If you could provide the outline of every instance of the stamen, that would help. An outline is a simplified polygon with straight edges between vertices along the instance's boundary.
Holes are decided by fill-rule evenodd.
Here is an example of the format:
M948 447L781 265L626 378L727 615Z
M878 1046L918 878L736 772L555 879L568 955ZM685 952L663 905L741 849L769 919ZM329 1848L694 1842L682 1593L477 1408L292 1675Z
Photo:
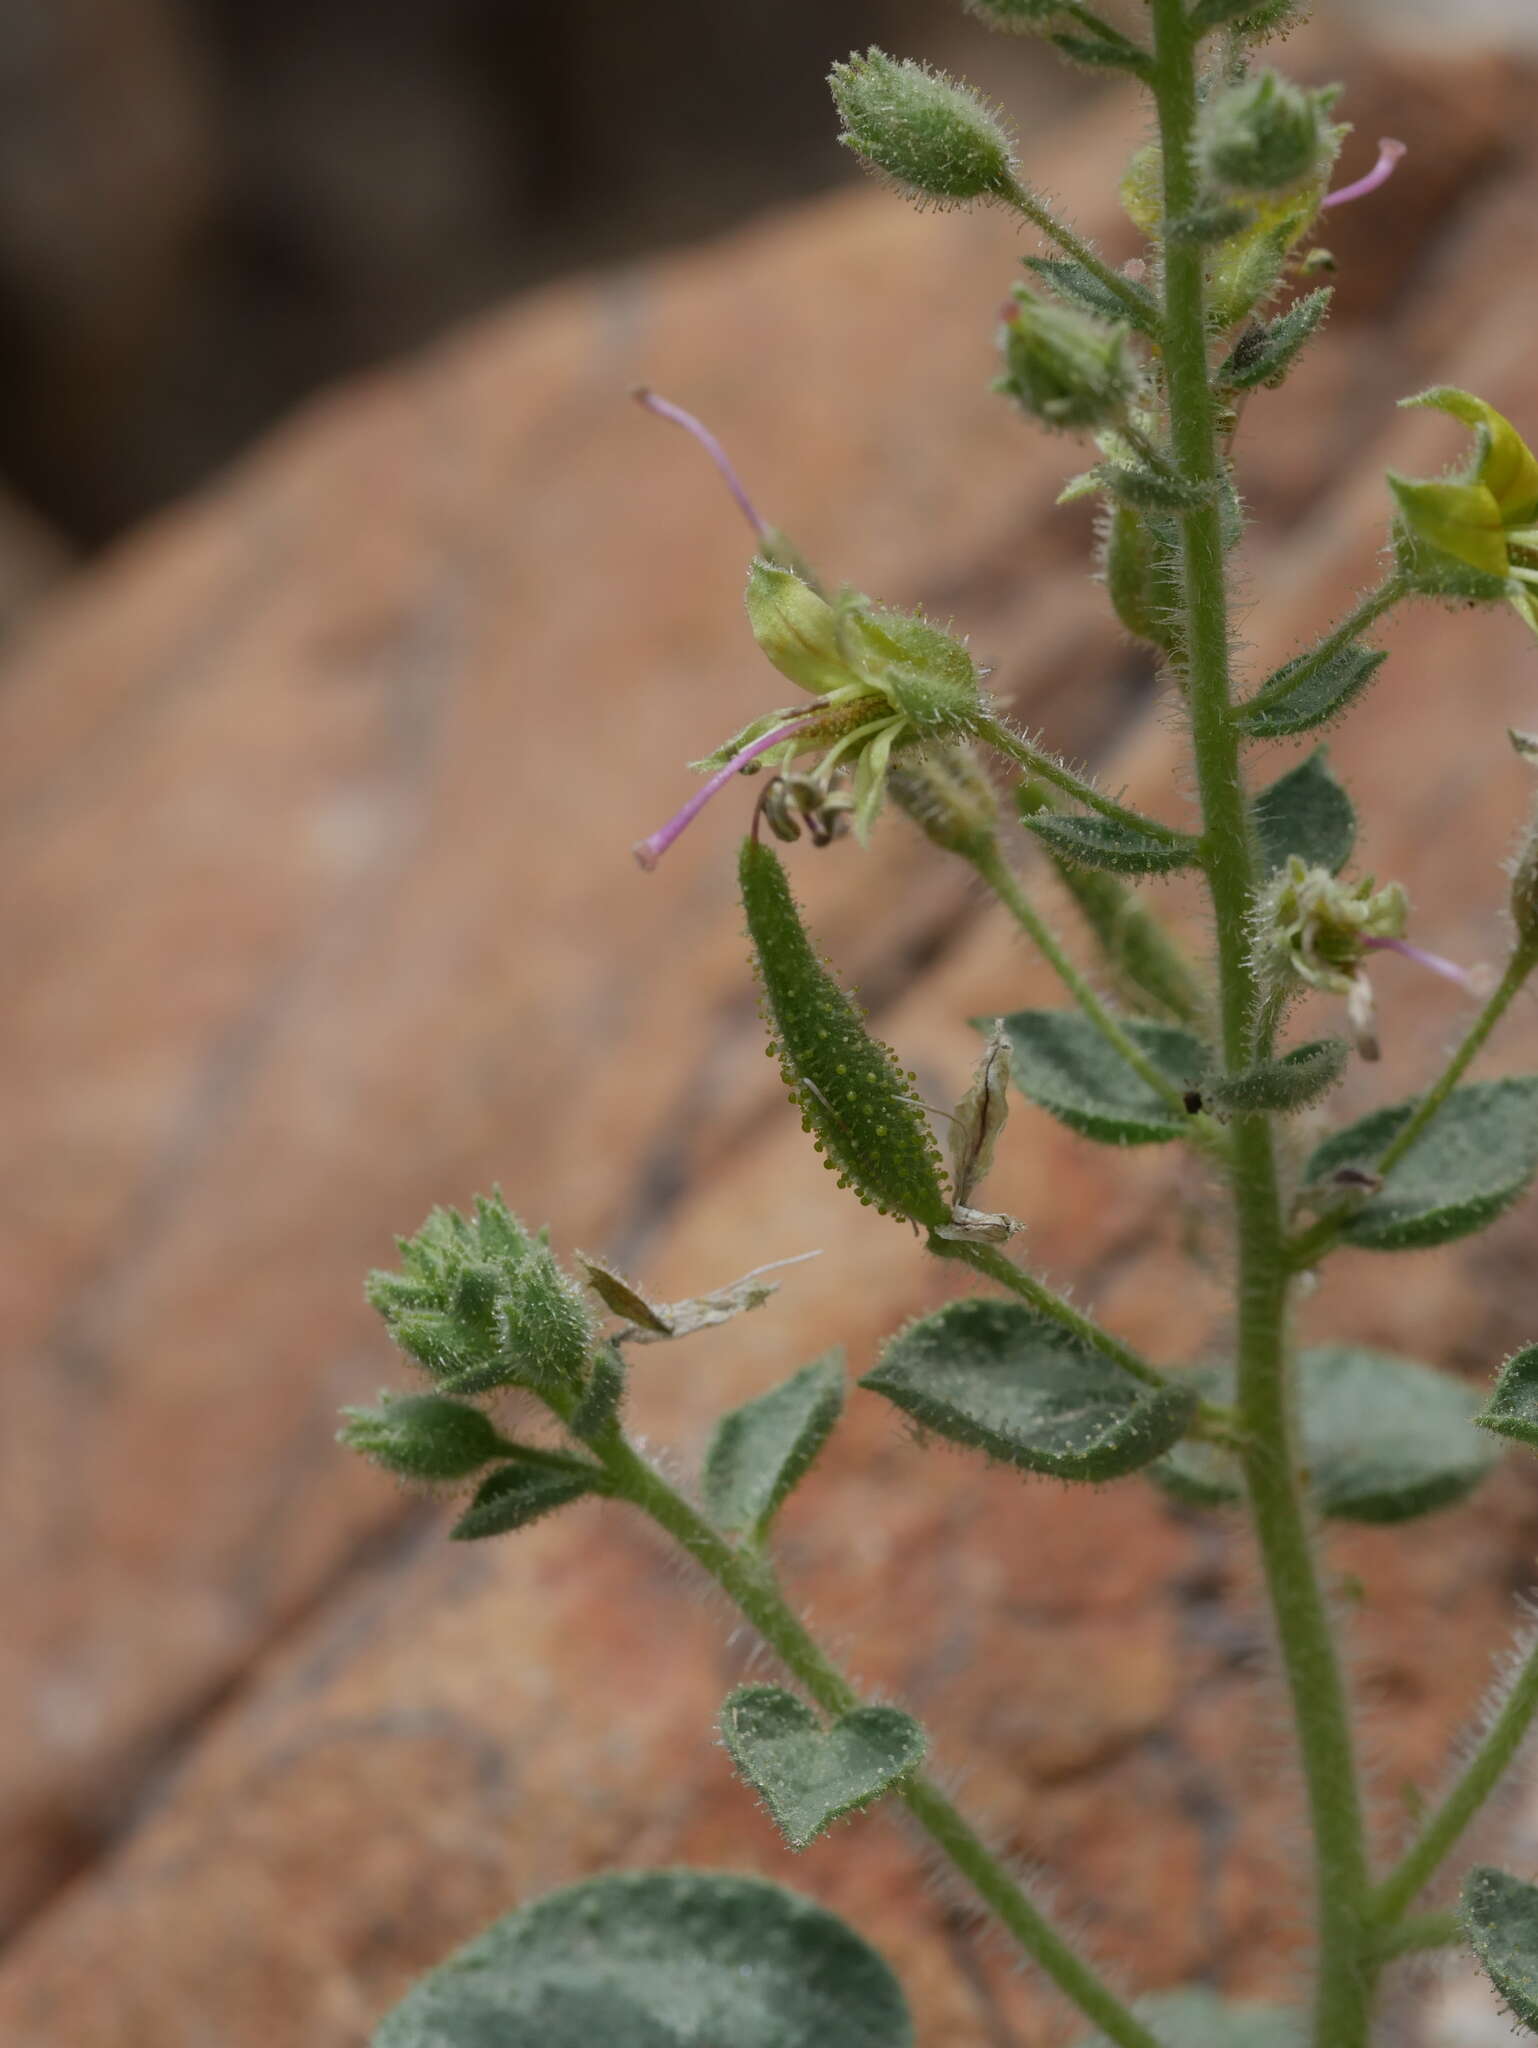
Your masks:
M1322 202L1321 210L1337 207L1373 193L1389 180L1398 164L1407 152L1407 145L1391 138L1383 138L1379 144L1379 156L1372 170L1358 180L1327 195Z
M771 530L756 510L721 443L697 417L644 386L634 388L632 395L643 408L682 427L702 446L718 470L742 513L761 541L770 538Z
M633 848L635 860L646 872L654 869L661 857L716 794L745 766L814 722L815 712L763 734L742 749L708 779L666 824Z
M1413 961L1472 995L1479 993L1475 974L1452 961L1401 939L1369 936L1363 942L1366 950L1389 950Z

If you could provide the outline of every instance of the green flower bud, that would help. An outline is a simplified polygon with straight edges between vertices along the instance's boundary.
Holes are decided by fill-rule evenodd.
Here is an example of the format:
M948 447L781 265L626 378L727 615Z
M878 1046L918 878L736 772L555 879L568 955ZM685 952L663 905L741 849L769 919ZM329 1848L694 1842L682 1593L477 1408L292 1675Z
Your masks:
M1268 69L1222 92L1209 103L1202 118L1197 147L1198 160L1209 182L1222 191L1246 194L1276 193L1305 184L1324 175L1333 154L1333 140L1322 117L1331 95L1309 92Z
M813 695L821 695L851 679L841 643L838 612L792 569L759 557L750 566L745 600L750 626L761 650L779 672Z
M918 198L958 204L980 199L1008 199L1015 191L1012 143L997 113L975 91L913 60L897 61L875 48L834 66L828 80L843 126L838 140L873 168Z
M899 808L940 848L973 860L985 857L996 843L997 807L993 789L971 749L960 743L929 748L904 757L888 772L887 789Z
M1038 298L1022 285L1013 288L1014 309L1001 328L1000 341L1006 368L993 387L1051 428L1089 429L1111 425L1123 416L1137 389L1136 367L1129 353L1129 330L1124 326L1112 326Z
M378 1408L344 1408L345 1425L338 1433L338 1441L401 1477L424 1483L445 1483L466 1479L510 1449L487 1416L478 1408L435 1394L398 1397L383 1393Z

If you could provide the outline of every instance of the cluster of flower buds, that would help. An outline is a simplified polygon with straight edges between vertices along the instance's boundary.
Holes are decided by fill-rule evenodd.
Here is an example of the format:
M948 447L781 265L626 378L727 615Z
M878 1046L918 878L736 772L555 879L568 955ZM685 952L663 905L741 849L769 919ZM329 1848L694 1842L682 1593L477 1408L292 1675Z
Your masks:
M1422 593L1478 602L1510 601L1529 628L1538 633L1538 459L1507 418L1472 393L1440 386L1404 403L1444 410L1471 428L1475 436L1472 456L1461 471L1438 479L1408 479L1391 473L1389 482L1398 504L1395 544L1401 572L1410 586Z

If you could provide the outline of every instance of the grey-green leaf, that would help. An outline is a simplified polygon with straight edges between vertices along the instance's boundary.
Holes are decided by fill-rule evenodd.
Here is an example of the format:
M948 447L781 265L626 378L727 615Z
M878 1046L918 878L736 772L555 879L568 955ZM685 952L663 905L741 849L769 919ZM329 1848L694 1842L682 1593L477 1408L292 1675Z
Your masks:
M1350 857L1356 838L1356 815L1349 796L1329 771L1324 747L1256 796L1253 807L1265 875L1277 874L1291 855L1298 855L1308 867L1319 867L1336 874Z
M861 1386L883 1395L928 1430L1022 1469L1068 1479L1107 1480L1135 1470L1157 1458L1177 1440L1190 1420L1196 1396L1191 1386L1150 1387L1021 1303L979 1298L956 1301L898 1333Z
M913 2028L900 1987L886 1963L839 1919L805 1899L760 1879L678 1870L604 1876L560 1890L502 1919L418 1983L373 2036L373 2048L623 2048L838 2048L912 2048Z
M720 1418L708 1447L702 1472L702 1489L707 1513L722 1528L764 1530L784 1500L805 1475L837 1422L844 1398L843 1354L835 1350L797 1372L790 1380Z
M1538 1345L1530 1345L1517 1353L1503 1367L1488 1406L1476 1419L1487 1430L1533 1448L1538 1448Z
M1263 385L1280 385L1303 348L1321 326L1334 295L1331 287L1322 287L1301 298L1270 323L1241 338L1217 373L1217 382L1231 391L1247 391Z
M724 1704L721 1720L722 1739L739 1773L760 1796L791 1849L803 1850L837 1819L870 1803L922 1762L927 1743L922 1726L898 1709L879 1705L854 1709L825 1728L811 1709L790 1693L772 1685L741 1687Z
M1070 814L1042 812L1022 820L1026 828L1046 843L1054 854L1088 867L1123 874L1153 874L1173 872L1196 864L1197 841L1186 835L1147 832L1096 813Z
M1297 1365L1301 1452L1314 1508L1330 1518L1375 1524L1395 1524L1453 1504L1469 1495L1491 1468L1500 1452L1474 1428L1477 1399L1461 1381L1415 1361L1354 1347L1326 1347L1303 1353ZM1232 1455L1204 1442L1179 1444L1150 1474L1173 1494L1195 1505L1212 1506L1239 1498L1241 1486Z
M1159 323L1158 307L1151 294L1139 286L1132 286L1126 295L1115 293L1084 265L1064 257L1030 256L1023 259L1024 267L1036 274L1064 301L1100 318L1113 321L1127 320L1146 333L1155 333ZM1141 312L1134 311L1134 305L1141 307Z
M1386 1251L1430 1247L1479 1231L1497 1218L1519 1198L1538 1170L1538 1077L1519 1077L1469 1085L1454 1092L1432 1123L1387 1175L1381 1189L1344 1218L1340 1232L1346 1242L1363 1248ZM1417 1107L1414 1100L1382 1109L1328 1138L1315 1152L1306 1169L1309 1180L1324 1188L1341 1168L1372 1170Z
M1161 1143L1188 1134L1189 1114L1157 1092L1117 1053L1088 1018L1078 1011L1025 1010L1002 1020L1014 1053L1014 1080L1024 1094L1080 1134L1111 1144ZM1196 1088L1209 1058L1199 1039L1176 1027L1140 1020L1122 1020L1122 1030L1177 1092Z
M1159 2039L1184 2048L1305 2048L1305 2031L1301 2016L1271 2005L1229 2002L1207 1988L1159 1993L1140 2000L1134 2010ZM1097 2035L1078 2044L1078 2048L1111 2048L1105 2037Z
M1298 1111L1317 1101L1339 1082L1347 1064L1349 1049L1344 1040L1329 1038L1300 1045L1277 1060L1261 1062L1233 1077L1209 1082L1202 1091L1212 1107L1231 1113L1274 1112L1284 1114Z
M1335 720L1362 695L1387 657L1385 652L1352 642L1325 658L1315 649L1282 666L1238 712L1238 721L1247 738L1278 739L1314 730Z
M1478 1959L1513 2015L1529 2033L1538 2033L1538 1887L1491 1867L1476 1867L1469 1872L1462 1890L1462 1914Z
M594 1468L585 1468L576 1460L549 1459L538 1463L519 1461L499 1466L481 1483L469 1507L451 1531L452 1540L471 1541L511 1533L596 1489L594 1482L603 1476Z

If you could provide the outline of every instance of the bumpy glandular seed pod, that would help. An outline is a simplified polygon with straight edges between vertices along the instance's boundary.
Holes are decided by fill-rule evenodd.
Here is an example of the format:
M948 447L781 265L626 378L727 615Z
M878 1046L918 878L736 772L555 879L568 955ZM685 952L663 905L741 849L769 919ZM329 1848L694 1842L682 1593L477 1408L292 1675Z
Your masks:
M870 1036L854 1003L814 954L777 854L750 838L744 842L739 865L742 895L776 1055L790 1093L827 1164L867 1204L933 1229L948 1224L951 1209L942 1187L939 1156L914 1089L888 1049Z
M1197 145L1199 163L1208 181L1220 191L1243 194L1268 194L1288 191L1325 172L1331 153L1319 97L1268 69L1218 94L1204 110Z
M1011 196L1015 190L1011 141L998 115L975 91L915 61L897 61L874 47L833 67L828 79L843 126L839 139L868 165L919 198L951 203Z

